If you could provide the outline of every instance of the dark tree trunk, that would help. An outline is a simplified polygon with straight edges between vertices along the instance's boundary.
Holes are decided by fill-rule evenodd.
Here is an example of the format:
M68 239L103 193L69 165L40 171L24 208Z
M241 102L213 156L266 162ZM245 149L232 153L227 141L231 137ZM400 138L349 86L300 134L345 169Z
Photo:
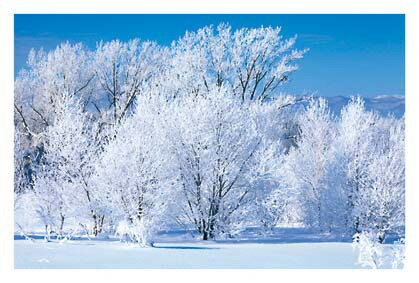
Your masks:
M46 242L49 242L50 240L50 236L49 225L45 225L45 238L44 238Z
M208 240L208 232L207 231L203 231L203 240Z
M95 237L102 232L102 229L104 221L104 216L98 216L93 210L92 212L92 216L94 224L93 231L93 233Z
M59 231L61 235L63 234L63 230L65 219L64 215L62 214L60 214L60 227Z

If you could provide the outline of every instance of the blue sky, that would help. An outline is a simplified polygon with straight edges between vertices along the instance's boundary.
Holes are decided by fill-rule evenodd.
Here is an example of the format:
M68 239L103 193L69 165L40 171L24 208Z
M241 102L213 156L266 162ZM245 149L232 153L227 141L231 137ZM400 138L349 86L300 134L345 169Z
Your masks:
M304 92L314 92L318 95L327 96L342 95L347 96L359 94L368 97L379 95L404 95L405 65L405 48L404 15L15 15L15 73L25 66L28 53L31 48L50 50L63 41L82 42L91 48L95 47L96 42L102 40L106 41L114 39L126 40L138 37L147 40L154 40L161 44L167 45L184 34L186 30L192 31L209 24L217 25L222 22L230 23L233 28L268 26L281 26L283 35L287 37L298 34L297 48L310 48L310 50L300 62L300 69L286 87L286 91L297 94Z

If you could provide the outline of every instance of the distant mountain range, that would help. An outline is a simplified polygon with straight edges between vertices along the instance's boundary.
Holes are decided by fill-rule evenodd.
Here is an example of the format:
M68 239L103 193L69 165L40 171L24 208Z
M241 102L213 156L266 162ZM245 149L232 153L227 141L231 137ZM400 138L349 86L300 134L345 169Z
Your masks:
M378 112L382 115L388 116L386 115L392 114L396 117L402 117L405 112L405 97L397 95L383 95L375 97L367 98L363 97L365 102L365 106L367 110L373 110ZM331 97L325 97L328 101L329 106L331 110L334 114L339 114L342 107L346 105L350 99L349 97L339 96L335 96Z

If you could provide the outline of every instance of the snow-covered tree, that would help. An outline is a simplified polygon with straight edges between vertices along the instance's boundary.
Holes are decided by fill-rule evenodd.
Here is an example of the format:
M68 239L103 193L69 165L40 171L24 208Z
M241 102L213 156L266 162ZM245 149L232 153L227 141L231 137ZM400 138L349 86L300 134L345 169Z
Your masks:
M323 227L329 224L327 217L329 213L335 214L327 204L332 203L326 199L335 192L328 191L327 175L328 163L331 157L331 143L334 138L334 125L326 101L323 98L311 100L306 108L300 115L298 119L298 123L299 131L297 139L296 146L289 151L285 158L285 160L278 170L277 174L281 181L281 186L280 190L285 190L290 197L297 195L297 199L291 200L296 205L303 209L305 224L312 226Z
M243 101L248 100L266 100L279 94L279 88L290 79L290 75L299 68L294 62L301 58L306 51L292 49L297 38L284 39L280 33L280 28L265 27L257 28L244 28L232 31L231 27L227 24L221 24L216 28L209 26L202 28L195 32L188 32L171 46L171 57L168 62L168 67L161 83L164 94L170 97L175 97L179 95L198 94L207 94L224 86L231 88L231 95L238 97Z
M24 128L34 133L38 133L52 123L56 113L57 109L66 95L77 96L84 104L90 99L93 88L92 81L94 77L91 66L91 57L82 44L78 44L72 45L68 43L60 44L56 49L49 52L31 50L28 60L28 68L24 70L20 71L15 81L15 108L17 112L18 119L25 123Z
M360 188L364 182L367 175L367 169L374 155L372 151L374 148L374 128L378 118L376 114L365 110L364 101L359 97L350 99L352 100L342 109L337 131L337 137L334 145L334 149L336 154L337 166L341 166L340 171L344 172L345 178L341 183L347 199L346 210L346 225L352 229L353 233L360 233L360 219L363 212L357 209L357 203L362 193Z
M92 173L92 163L95 153L94 142L92 136L92 129L94 126L89 121L89 117L84 113L78 98L65 93L62 97L62 102L56 106L56 115L54 119L43 134L42 141L45 152L35 178L34 185L34 191L40 207L37 210L42 221L48 229L52 227L58 231L62 232L67 218L76 218L80 221L87 219L89 214L94 214L94 210L90 206L91 199L90 190L87 183L89 178Z
M31 153L26 151L27 146L26 142L25 135L21 133L17 128L14 134L14 163L15 167L14 176L14 192L17 194L23 193L31 188L32 182L32 170L30 162L31 158L27 155Z
M255 195L257 188L257 183L262 177L259 168L260 152L266 150L268 143L263 140L262 131L258 129L254 112L264 106L251 107L247 104L243 104L240 98L231 95L228 89L223 87L212 92L207 96L184 96L176 99L171 103L169 112L166 116L169 141L178 166L178 172L181 183L184 201L183 213L186 219L194 224L198 232L202 234L203 239L213 238L219 233L231 233L242 223L246 207Z
M143 246L152 244L154 234L168 217L166 213L172 198L176 196L173 188L175 181L170 174L170 158L165 140L165 135L159 122L160 118L157 110L160 107L154 99L149 97L141 97L137 110L137 114L123 121L117 132L116 138L112 140L105 146L99 162L96 165L95 176L92 181L96 193L101 196L104 209L112 213L110 217L118 227L116 231L120 234L127 234L131 240Z
M151 81L157 72L161 71L162 66L160 55L160 47L153 42L141 42L138 38L127 42L123 42L116 40L109 42L100 42L93 54L93 67L96 78L97 86L97 91L94 106L107 122L111 124L119 123L127 114L132 113L137 97L149 89Z
M379 135L376 136L374 142L376 149L372 159L366 170L366 176L361 186L361 192L356 203L358 215L360 215L360 224L362 230L377 232L379 242L384 242L387 232L398 232L400 236L404 236L405 194L405 174L404 151L404 124L403 120L397 121L391 118L380 122L385 124L381 127Z
M28 60L28 68L20 71L15 81L15 123L20 142L24 147L19 155L23 154L23 162L25 177L31 185L44 155L44 133L49 126L53 125L54 121L61 110L60 107L66 103L68 97L77 97L83 108L90 99L93 88L92 81L94 77L90 67L90 58L89 54L81 44L72 45L68 43L63 43L53 50L49 52L31 50Z
M344 175L344 179L340 181L344 193L347 199L347 225L356 232L369 231L380 232L380 241L384 241L386 230L403 229L404 217L404 124L403 118L399 120L389 117L381 117L373 112L366 111L362 99L358 97L352 99L342 111L338 129L338 136L334 144L336 158L340 173L340 176ZM389 222L393 223L390 229Z

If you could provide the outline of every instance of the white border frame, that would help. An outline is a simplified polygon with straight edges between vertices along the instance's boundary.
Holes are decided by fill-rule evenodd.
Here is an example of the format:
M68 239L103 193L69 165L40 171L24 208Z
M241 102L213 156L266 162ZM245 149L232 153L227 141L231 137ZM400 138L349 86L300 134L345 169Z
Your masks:
M417 175L418 170L418 132L414 125L419 118L415 107L419 105L418 51L419 17L416 0L355 0L349 1L315 0L284 0L280 1L258 0L251 1L239 0L203 0L199 1L183 0L116 0L0 0L0 131L0 277L3 282L45 282L45 280L59 280L66 282L77 280L85 281L89 280L96 283L131 280L156 282L163 281L213 282L218 280L236 282L294 281L350 282L361 280L376 282L407 282L419 277L416 273L419 268L419 260L418 239L419 235L418 222L419 209L417 203L419 199ZM355 270L288 270L284 269L268 270L99 270L14 270L13 243L13 85L14 81L13 64L14 36L13 15L24 14L148 14L304 14L406 14L406 104L407 142L406 149L407 171L407 194L406 198L407 212L407 262L404 270L383 270L377 271Z

